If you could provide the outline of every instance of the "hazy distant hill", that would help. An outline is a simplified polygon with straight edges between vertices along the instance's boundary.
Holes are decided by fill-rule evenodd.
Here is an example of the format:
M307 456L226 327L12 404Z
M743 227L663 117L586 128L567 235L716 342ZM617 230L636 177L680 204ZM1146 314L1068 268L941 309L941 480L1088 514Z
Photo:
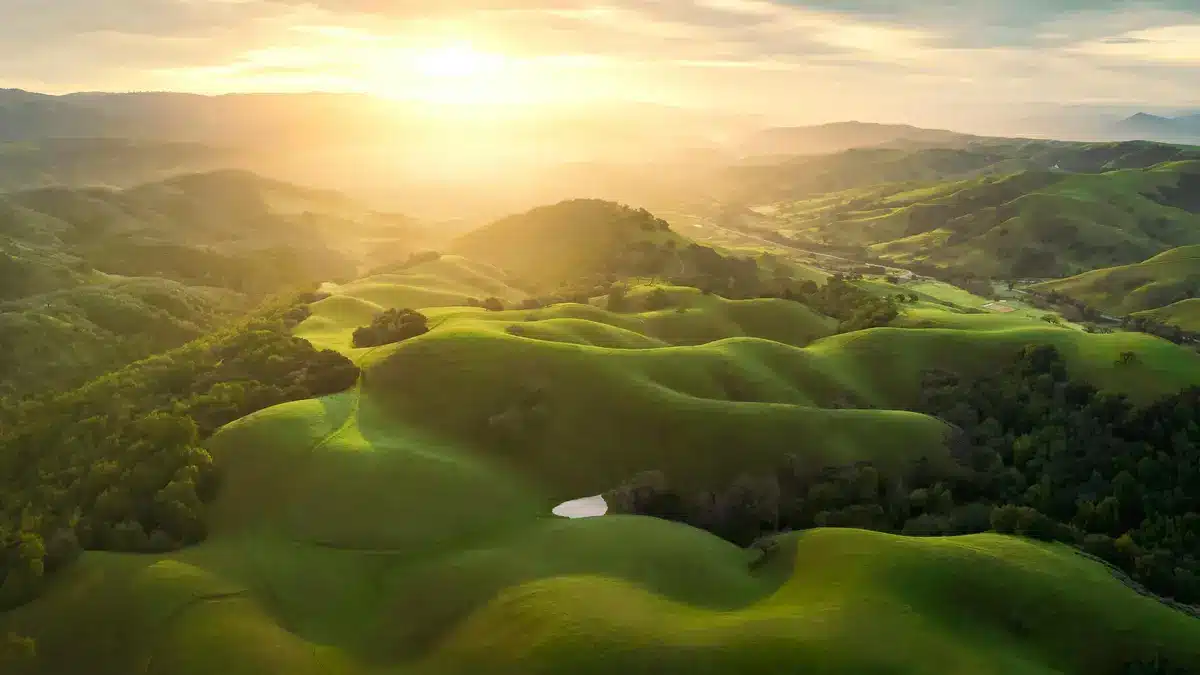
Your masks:
M15 90L0 90L0 141L26 141L53 138L118 138L216 143L227 145L249 141L261 143L289 140L297 141L313 135L366 138L374 127L385 122L394 125L399 121L382 101L363 95L341 94L245 94L213 96L173 93L85 93L54 96Z
M1111 170L1145 168L1166 162L1200 159L1200 148L1141 141L1090 143L1022 139L999 139L979 138L959 147L900 148L890 147L858 148L830 155L794 157L778 161L747 162L729 168L710 185L712 193L722 200L751 204L800 199L819 194L892 183L925 183L966 179L983 175L1002 175L1022 171L1047 171L1073 173L1097 173Z
M741 147L745 155L809 155L830 154L852 149L884 145L899 146L927 146L958 147L977 137L950 131L920 128L908 125L867 123L852 121L802 127L778 127L763 130L752 135Z
M1113 125L1112 132L1123 138L1134 138L1172 142L1183 142L1200 144L1200 113L1176 117L1168 117L1142 113L1138 113Z
M54 138L23 142L0 142L0 192L56 186L96 186L127 187L163 178L173 174L217 169L239 163L240 159L237 152L199 143L160 141L136 141L112 138Z

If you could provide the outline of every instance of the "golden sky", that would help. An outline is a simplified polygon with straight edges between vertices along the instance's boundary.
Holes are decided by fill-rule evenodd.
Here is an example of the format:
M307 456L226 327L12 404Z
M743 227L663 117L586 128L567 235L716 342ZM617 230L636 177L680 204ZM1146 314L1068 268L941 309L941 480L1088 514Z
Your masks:
M0 0L0 85L55 93L83 90L165 90L216 93L254 91L354 91L467 111L500 104L584 103L601 100L637 100L792 118L798 122L848 118L932 121L953 111L1042 103L1106 103L1154 106L1200 106L1200 3L1195 0L911 0L605 0L312 0Z

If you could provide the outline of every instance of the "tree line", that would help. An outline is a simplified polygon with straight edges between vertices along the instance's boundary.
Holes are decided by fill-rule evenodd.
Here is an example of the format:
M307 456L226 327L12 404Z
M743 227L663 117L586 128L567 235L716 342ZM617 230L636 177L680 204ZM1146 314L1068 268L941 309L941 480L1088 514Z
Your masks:
M1121 326L1125 330L1150 334L1167 340L1175 344L1200 343L1200 333L1186 330L1176 325L1167 323L1145 316L1125 316L1120 318ZM1092 321L1104 321L1104 314L1099 310L1076 298L1054 291L1044 292L1026 291L1035 301L1035 306L1066 307L1074 309L1075 314L1084 319Z

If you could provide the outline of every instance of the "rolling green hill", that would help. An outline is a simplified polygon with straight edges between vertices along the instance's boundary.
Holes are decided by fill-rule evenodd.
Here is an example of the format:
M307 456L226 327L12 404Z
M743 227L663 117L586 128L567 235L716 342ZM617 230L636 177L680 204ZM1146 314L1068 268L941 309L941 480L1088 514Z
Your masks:
M359 259L386 262L404 257L419 245L421 234L414 224L398 216L368 213L340 194L294 186L241 172L225 171L180 176L123 190L48 188L0 195L0 398L71 388L116 367L195 339L274 293L315 284L322 279L354 277Z
M1200 246L1193 245L1172 249L1136 264L1094 270L1074 277L1046 282L1034 286L1033 290L1047 293L1054 292L1083 302L1104 312L1115 315L1135 314L1158 317L1168 323L1192 330L1200 329L1200 324L1192 320L1189 309L1191 299L1200 293Z
M567 280L619 272L625 264L635 266L642 246L674 243L682 249L684 242L666 223L648 212L601 200L573 200L537 208L526 213L507 217L466 234L452 244L451 250L466 257L499 267L535 286L553 286Z
M1144 318L1170 326L1177 326L1186 331L1195 332L1200 331L1200 302L1193 298L1189 298L1158 308L1136 312L1131 315L1136 318Z
M1188 198L1200 178L1200 161L1163 163L1149 168L1108 170L1100 173L1069 173L1058 171L1025 171L893 192L850 193L837 200L821 200L806 204L780 205L783 228L799 241L859 251L859 255L917 269L938 268L993 277L1044 277L1068 275L1106 266L1132 263L1174 247L1200 243L1200 210Z
M921 396L923 374L931 368L984 374L1029 343L1056 344L1074 376L1145 401L1200 380L1200 354L1142 334L1094 335L1032 322L928 328L883 328L833 335L836 322L794 302L776 299L730 300L682 287L632 287L621 312L581 303L501 311L462 306L467 296L525 300L497 268L457 256L443 256L353 282L330 285L296 333L352 357L363 373L351 391L271 407L222 427L205 445L221 474L203 543L177 552L130 554L90 551L51 578L40 598L0 614L0 634L11 635L5 673L49 675L86 669L99 675L244 673L385 674L663 672L768 673L800 667L832 672L1124 674L1126 665L1158 657L1184 668L1200 668L1200 622L1130 588L1103 566L1067 548L992 534L921 539L849 529L818 529L779 537L779 551L765 560L696 528L637 515L566 521L549 515L557 502L603 492L640 470L660 470L686 489L716 489L741 472L767 469L792 456L822 467L868 461L887 476L924 457L936 471L955 467L951 426L907 409ZM429 315L431 332L379 348L353 349L348 335L383 309L413 306ZM665 299L665 309L641 311L651 294ZM1131 364L1116 363L1124 350L1139 355Z
M789 157L772 161L749 161L730 167L707 188L721 201L752 205L802 200L829 193L885 186L891 192L938 183L1008 175L1013 173L1055 171L1092 174L1116 170L1148 168L1162 163L1200 160L1200 148L1140 141L1088 143L1019 139L982 138L951 134L938 142L914 142L889 146L856 148L830 155Z

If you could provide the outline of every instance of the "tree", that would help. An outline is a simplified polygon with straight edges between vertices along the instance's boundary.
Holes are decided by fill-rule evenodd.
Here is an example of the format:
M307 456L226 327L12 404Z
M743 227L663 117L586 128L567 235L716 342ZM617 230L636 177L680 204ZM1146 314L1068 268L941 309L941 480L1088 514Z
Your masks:
M671 301L670 297L664 289L660 288L655 288L645 297L644 304L645 311L657 311L671 307Z
M370 325L355 330L352 337L352 344L358 348L379 346L402 341L428 332L427 318L419 312L409 309L393 309L386 311L375 317Z
M496 297L490 297L483 301L481 306L486 310L496 312L503 311L505 308L502 300Z
M608 310L612 312L619 312L624 311L626 304L626 298L627 290L625 286L621 284L613 284L608 292L606 304Z
M1132 351L1125 351L1121 353L1117 362L1119 365L1126 366L1134 364L1138 362L1138 357L1136 353Z

